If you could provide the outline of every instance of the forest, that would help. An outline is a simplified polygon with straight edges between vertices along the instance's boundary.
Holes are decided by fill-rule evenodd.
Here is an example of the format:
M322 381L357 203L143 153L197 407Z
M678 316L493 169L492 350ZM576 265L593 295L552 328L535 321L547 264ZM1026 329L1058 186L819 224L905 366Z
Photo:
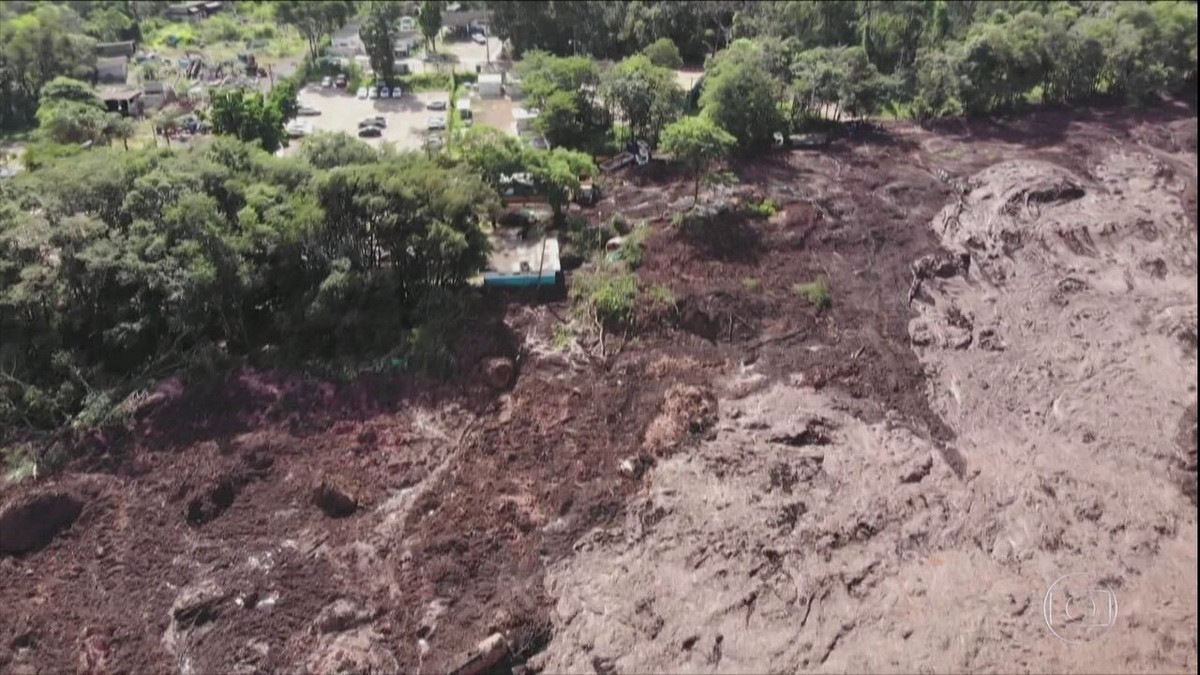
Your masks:
M495 216L499 175L521 170L532 174L558 214L580 175L594 171L592 157L635 137L658 143L693 173L697 198L703 173L728 152L754 153L780 131L883 115L918 119L999 113L1038 105L1149 104L1158 96L1196 94L1196 3L1187 2L1021 2L921 0L886 2L487 2L494 31L505 39L553 151L527 148L514 139L477 128L441 155L410 155L336 136L312 139L296 157L276 157L283 122L295 112L295 81L267 94L219 91L209 112L217 137L187 148L131 145L130 121L102 113L86 79L97 40L132 39L165 8L162 2L9 2L0 7L0 129L30 129L41 150L26 155L26 170L0 186L0 429L38 429L102 423L129 396L170 371L216 371L231 359L248 358L352 373L384 364L446 374L455 367L447 337L465 316L473 295L460 291L486 262L488 247L482 224ZM336 21L295 5L282 5L281 18L322 39ZM691 93L678 88L672 71L686 65L704 68L704 76ZM356 10L369 16L378 3L360 3Z

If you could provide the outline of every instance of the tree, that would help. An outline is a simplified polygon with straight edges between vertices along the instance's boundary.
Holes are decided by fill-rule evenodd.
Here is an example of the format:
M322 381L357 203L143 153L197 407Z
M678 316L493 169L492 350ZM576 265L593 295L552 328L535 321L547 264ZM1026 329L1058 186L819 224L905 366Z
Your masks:
M44 137L56 143L79 143L102 140L105 123L104 107L90 86L80 81L60 76L45 85L42 89L37 115L40 131Z
M418 23L429 52L434 51L438 35L442 28L442 12L446 3L441 0L423 0L420 4L418 16Z
M165 140L168 148L170 145L170 138L178 129L182 111L177 105L172 104L165 107L158 112L152 120L156 135L161 133Z
M341 0L323 0L319 2L311 2L303 0L283 0L274 4L277 18L284 24L293 26L305 39L308 45L310 59L315 61L318 57L322 39L342 25L352 16L355 3Z
M501 177L525 171L527 167L526 156L531 150L517 138L492 127L478 125L468 129L461 140L456 143L455 150L462 162L493 188L499 188Z
M286 121L296 117L299 107L297 98L298 90L296 82L289 78L279 82L269 92L268 100L271 107L278 111L281 119Z
M650 61L653 65L673 70L677 70L683 67L683 60L675 43L669 37L662 37L645 47L642 52Z
M549 150L528 150L524 157L527 171L532 174L535 187L546 196L556 219L563 218L563 208L568 202L572 193L579 189L581 176L595 174L597 169L590 155L560 147Z
M784 126L777 105L777 91L782 87L769 73L761 48L751 42L739 40L711 61L706 68L705 81L700 101L703 113L734 136L743 150L770 144L774 134Z
M369 164L378 160L379 156L376 150L361 140L344 133L322 132L308 136L303 140L300 151L300 157L315 167L322 169L329 169L342 166Z
M676 82L673 71L654 65L647 56L638 55L624 60L605 74L602 87L605 99L615 106L636 136L645 139L652 144L656 143L663 128L679 116L684 94Z
M737 142L733 136L705 116L684 117L663 130L661 147L663 151L673 156L675 160L683 164L694 176L693 202L697 203L700 182L713 162L727 155Z
M214 133L233 136L245 142L258 141L264 151L273 152L280 147L283 137L283 116L279 109L266 101L261 93L251 92L234 88L215 92L212 96L212 106L210 115Z
M118 113L109 113L106 117L102 132L104 138L107 144L117 139L121 140L123 146L126 152L129 150L128 141L136 135L136 126L132 120Z
M399 15L396 4L385 0L375 0L371 4L368 16L360 28L360 35L372 69L378 79L389 83L393 78L395 57L394 46L395 36L393 25Z
M77 31L79 16L66 5L37 4L24 13L10 17L8 6L0 2L0 129L24 128L35 121L41 88L59 75L81 79L90 76L94 65L93 55L95 40Z
M533 107L541 111L534 124L551 144L578 148L587 146L599 131L607 130L611 124L604 110L595 104L594 94L600 81L598 68L593 60L585 57L556 57L542 51L529 51L516 67L522 78L522 86Z

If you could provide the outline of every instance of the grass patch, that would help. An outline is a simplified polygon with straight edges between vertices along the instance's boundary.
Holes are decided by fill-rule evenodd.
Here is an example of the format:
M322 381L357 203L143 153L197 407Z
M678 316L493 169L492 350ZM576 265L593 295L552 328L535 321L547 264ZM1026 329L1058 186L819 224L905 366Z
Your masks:
M676 298L671 288L664 285L655 285L646 291L645 296L651 309L657 311L673 308L676 306Z
M560 351L567 351L572 343L576 340L576 335L574 330L569 323L559 323L554 326L552 343L554 348Z
M749 201L743 205L744 212L753 217L764 219L769 218L777 213L778 208L775 202L771 198L766 198L759 202Z
M414 92L449 91L453 83L453 77L451 73L419 73L394 77L395 81L407 92ZM451 101L451 106L455 102Z
M793 292L797 295L805 297L810 303L819 309L825 310L832 306L832 297L826 281L822 278L811 282L794 284L792 288Z
M617 327L632 324L638 291L637 278L632 274L601 271L588 274L576 274L571 290L571 296L577 309L588 316L592 316L602 324L609 327Z
M638 269L644 260L644 243L650 233L650 228L640 225L632 230L625 238L620 250L620 258L631 271Z

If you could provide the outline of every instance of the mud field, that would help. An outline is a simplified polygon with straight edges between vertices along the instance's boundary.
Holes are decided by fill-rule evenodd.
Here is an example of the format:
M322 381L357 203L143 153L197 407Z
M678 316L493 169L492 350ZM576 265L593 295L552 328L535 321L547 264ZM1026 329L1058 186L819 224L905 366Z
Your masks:
M451 384L377 379L340 386L247 369L210 392L168 382L142 406L133 430L121 438L92 438L66 472L0 492L0 671L18 673L447 672L486 636L503 632L508 652L496 668L554 672L1193 672L1197 669L1196 378L1197 325L1196 120L1194 109L1166 108L1151 115L1096 111L928 129L897 124L881 134L839 139L825 152L794 152L731 167L740 185L706 190L701 201L771 198L780 208L769 218L730 217L700 232L672 226L673 215L691 206L690 182L659 167L625 170L593 217L618 213L652 225L639 282L670 287L678 310L643 316L636 333L563 343L555 326L570 313L566 303L501 302L460 355L480 367ZM1088 574L1120 601L1115 624L1078 645L1054 637L1042 610L1048 587L1067 574ZM820 278L828 283L830 307L815 307L801 291Z

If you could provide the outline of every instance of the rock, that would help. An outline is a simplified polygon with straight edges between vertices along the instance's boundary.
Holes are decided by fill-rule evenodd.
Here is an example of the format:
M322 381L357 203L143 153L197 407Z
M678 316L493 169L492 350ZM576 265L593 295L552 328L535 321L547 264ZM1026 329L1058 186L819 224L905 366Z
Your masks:
M933 343L934 339L933 333L927 321L919 318L911 321L908 329L911 343L915 346L927 346Z
M372 608L362 608L352 601L344 599L339 599L321 610L313 624L315 631L322 634L339 633L355 628L371 621L377 616L377 611Z
M171 617L175 625L184 629L205 624L216 618L219 614L220 605L230 598L232 594L219 588L216 583L210 580L206 580L194 586L184 588L177 597L171 608Z
M400 672L400 666L394 655L385 647L377 634L367 628L362 628L337 634L332 637L324 636L306 661L305 670L314 675L336 674L341 675L380 675Z
M503 634L499 633L494 633L480 643L466 655L460 665L450 671L451 675L482 675L489 672L509 654L509 646Z
M332 518L343 518L351 515L356 512L358 505L356 498L345 489L327 481L323 481L314 489L312 499L314 504L328 516Z
M482 366L482 374L488 385L495 389L500 390L508 389L513 383L515 372L515 365L512 359L505 357L494 357L484 360Z
M667 451L677 446L686 436L700 434L715 426L718 416L717 401L711 389L687 385L676 385L667 391L660 413L649 425L644 438L644 445L651 455Z
M76 520L82 511L84 504L80 499L62 492L48 492L15 501L0 508L0 555L18 555L42 549L52 541L54 537L67 528Z

